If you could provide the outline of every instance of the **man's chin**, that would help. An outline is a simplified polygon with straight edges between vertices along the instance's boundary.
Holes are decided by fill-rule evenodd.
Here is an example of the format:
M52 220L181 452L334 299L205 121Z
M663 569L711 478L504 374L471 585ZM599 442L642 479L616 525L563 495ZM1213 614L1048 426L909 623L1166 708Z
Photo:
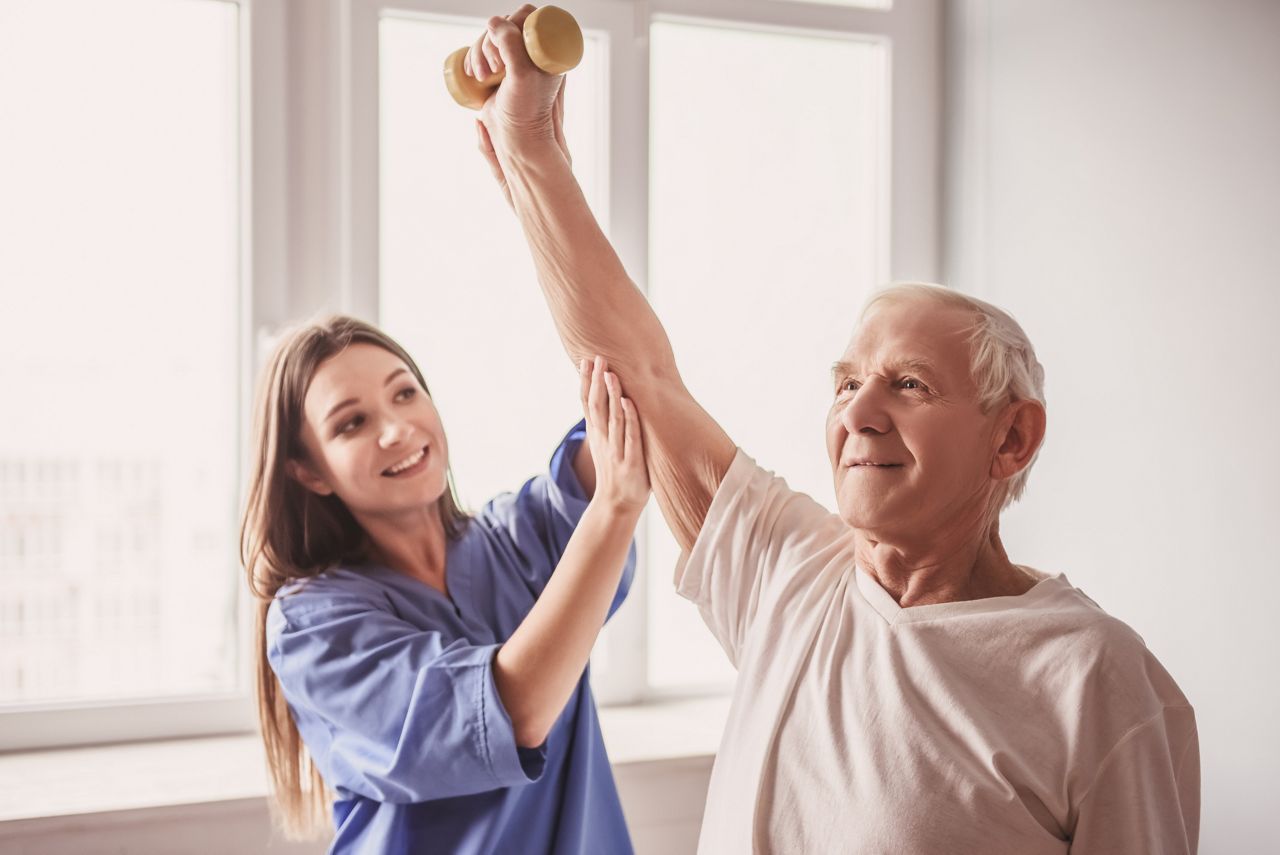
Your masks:
M876 531L892 529L902 520L903 514L894 507L898 504L885 497L873 497L857 496L839 500L839 515L846 524L852 528L865 531Z

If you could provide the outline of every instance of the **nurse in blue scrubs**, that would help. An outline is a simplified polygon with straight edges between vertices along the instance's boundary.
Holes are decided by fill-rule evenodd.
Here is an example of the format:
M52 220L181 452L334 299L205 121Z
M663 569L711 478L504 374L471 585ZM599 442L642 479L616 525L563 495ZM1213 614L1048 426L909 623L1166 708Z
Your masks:
M280 344L264 374L258 401L257 439L242 533L242 557L258 602L258 703L278 814L291 837L309 836L328 824L321 812L331 798L334 853L628 853L632 851L589 685L588 656L599 629L628 593L634 566L633 532L649 493L638 415L601 359L580 369L584 418L551 454L549 471L492 500L472 517L459 510L449 472L447 438L423 377L407 353L384 333L352 318L337 317L296 330ZM501 378L495 378L489 416L520 430L520 413L502 411Z

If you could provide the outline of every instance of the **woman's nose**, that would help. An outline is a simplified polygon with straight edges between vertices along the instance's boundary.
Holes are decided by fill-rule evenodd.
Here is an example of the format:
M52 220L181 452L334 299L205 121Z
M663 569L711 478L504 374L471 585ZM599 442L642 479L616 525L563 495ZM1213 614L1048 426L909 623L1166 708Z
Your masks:
M383 424L379 437L380 445L384 448L390 448L404 441L411 432L409 425L400 419L387 419Z

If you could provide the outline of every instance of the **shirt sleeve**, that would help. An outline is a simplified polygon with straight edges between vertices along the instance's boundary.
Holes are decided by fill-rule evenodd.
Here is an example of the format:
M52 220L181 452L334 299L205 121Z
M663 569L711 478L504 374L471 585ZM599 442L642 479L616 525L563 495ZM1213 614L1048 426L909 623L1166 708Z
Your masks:
M1080 802L1069 852L1075 855L1195 855L1198 847L1200 796L1199 746L1194 714L1190 706L1169 706L1125 734L1105 759L1093 783Z
M268 613L268 656L310 752L330 786L384 802L409 803L470 794L529 783L541 777L546 758L545 746L536 750L518 749L510 719L497 693L491 667L498 645L474 645L464 641L445 642L439 632L419 630L360 594L332 595L277 598Z
M783 479L760 467L740 448L717 490L693 548L679 559L675 573L676 592L692 601L736 668L745 638L765 604L776 607L781 601L805 592L828 568L852 563L835 561L839 553L850 548L850 530L839 518L805 494L791 490Z
M548 472L529 479L517 493L504 493L491 500L477 516L478 522L485 526L509 548L518 553L522 560L518 562L536 596L540 593L558 564L572 535L588 504L588 499L573 467L573 461L581 445L587 439L584 419L571 429L552 455ZM627 597L635 572L636 552L634 538L627 555L619 586L608 612L610 617Z

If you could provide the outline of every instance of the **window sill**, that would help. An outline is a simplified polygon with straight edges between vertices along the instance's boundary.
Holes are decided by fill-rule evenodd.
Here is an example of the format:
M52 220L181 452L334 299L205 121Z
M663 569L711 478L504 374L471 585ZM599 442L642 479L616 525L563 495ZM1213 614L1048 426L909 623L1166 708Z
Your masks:
M267 779L261 746L256 733L222 736L0 754L0 823L40 818L104 813L180 805L194 805L263 798L267 792ZM614 767L711 756L717 749L729 706L728 696L600 708L600 716L607 749Z

